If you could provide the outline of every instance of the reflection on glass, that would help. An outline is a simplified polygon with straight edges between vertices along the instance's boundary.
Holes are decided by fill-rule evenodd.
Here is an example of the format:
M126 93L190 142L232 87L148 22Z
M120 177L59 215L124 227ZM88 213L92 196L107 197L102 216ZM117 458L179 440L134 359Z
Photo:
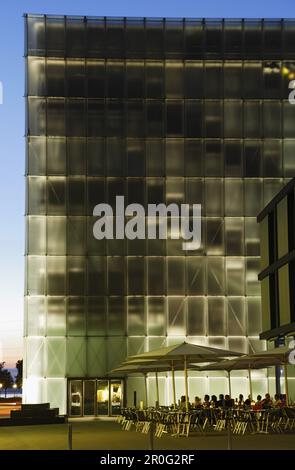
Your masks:
M81 416L82 414L82 380L74 380L70 382L70 415L73 416Z
M98 380L97 383L97 389L96 393L97 399L96 397L97 403L97 414L100 415L108 415L109 413L109 385L107 380Z
M112 415L116 415L120 414L120 410L122 406L122 385L121 381L117 381L113 380L115 381L111 381L111 413Z
M90 415L90 416L95 414L95 381L93 380L88 380L84 381L84 415Z

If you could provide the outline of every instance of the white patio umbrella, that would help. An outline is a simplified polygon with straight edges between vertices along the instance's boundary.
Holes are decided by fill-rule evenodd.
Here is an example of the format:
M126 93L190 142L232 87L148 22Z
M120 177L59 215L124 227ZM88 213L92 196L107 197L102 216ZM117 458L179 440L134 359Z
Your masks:
M154 359L163 363L169 361L172 372L174 400L175 402L175 376L174 378L175 363L179 364L180 361L183 365L185 382L185 388L186 410L188 411L189 407L188 406L188 371L190 364L206 362L212 362L225 357L240 356L241 353L215 348L183 342L183 343L161 348L134 356L130 356L128 359L128 363L134 360L139 363L140 359L144 361Z
M285 395L286 393L286 404L289 405L289 400L288 379L287 366L289 362L289 357L291 350L288 346L282 346L284 347L279 347L269 350L256 353L250 356L254 357L252 358L257 358L257 360L261 360L266 359L270 361L272 360L275 361L272 365L283 365L284 367Z
M141 361L141 363L134 361L126 362L122 364L122 366L111 371L108 375L130 375L140 373L144 374L145 382L145 400L147 407L148 405L147 380L147 374L155 371L156 385L156 399L159 404L159 394L158 373L163 372L170 371L171 366L169 362L160 363L159 361L153 360L149 360L147 361ZM183 365L179 364L175 366L172 369L181 370ZM174 405L176 405L175 388L174 386ZM195 367L190 365L190 369L195 370L199 369Z
M233 359L222 361L204 366L199 368L202 371L214 371L218 370L222 371L227 371L228 375L229 389L229 393L231 396L231 384L230 377L231 371L236 370L248 370L249 378L249 386L250 396L253 397L252 383L251 376L251 369L261 369L269 367L275 365L280 365L282 361L280 357L276 357L273 355L269 355L261 353L250 355L244 355Z

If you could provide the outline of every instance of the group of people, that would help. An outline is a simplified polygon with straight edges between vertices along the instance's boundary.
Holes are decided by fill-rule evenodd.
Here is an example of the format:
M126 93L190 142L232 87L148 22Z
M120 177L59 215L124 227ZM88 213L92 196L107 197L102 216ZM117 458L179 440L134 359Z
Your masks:
M258 395L256 401L252 399L250 395L245 399L242 394L235 400L227 394L226 395L220 394L218 399L216 395L210 396L206 394L203 400L200 397L196 396L194 402L189 404L190 409L218 408L228 409L231 408L235 408L248 410L252 409L258 411L263 409L280 408L286 406L285 399L283 395L275 394L273 400L270 395L271 394L266 393L264 398L260 395ZM186 397L182 396L180 400L180 409L186 409Z

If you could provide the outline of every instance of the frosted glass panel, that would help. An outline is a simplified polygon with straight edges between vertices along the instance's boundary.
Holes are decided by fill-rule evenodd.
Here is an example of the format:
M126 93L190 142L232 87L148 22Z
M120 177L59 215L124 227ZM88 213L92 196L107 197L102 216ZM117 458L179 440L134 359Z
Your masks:
M173 258L168 258L168 262L167 266L168 272L168 294L175 295L184 293L185 287L185 258L181 257L175 257Z
M214 336L224 336L225 334L226 321L224 307L224 298L212 298L208 297L208 334Z
M246 318L245 313L244 298L234 297L228 297L227 301L228 327L228 334L231 336L244 336L246 333Z
M148 334L153 336L154 335L161 335L165 334L166 322L165 297L153 297L149 296L147 299L147 322Z
M29 256L27 259L27 295L44 295L45 291L45 257L33 257Z
M250 336L257 336L261 333L262 329L261 306L261 301L260 297L248 297L246 300L247 307L247 311L248 334Z
M66 362L67 366L67 375L70 377L78 377L86 375L87 371L86 366L86 338L74 338L68 337L66 341L66 356L67 358Z
M34 338L26 338L26 348L27 370L27 376L32 377L42 377L44 374L44 338Z
M27 217L27 253L34 255L41 255L46 253L46 217Z
M185 335L186 331L186 297L168 297L168 324L167 328L168 334L175 335Z
M53 217L47 217L47 255L66 255L66 217L61 217L55 216Z
M86 323L86 314L85 297L69 297L67 305L67 334L74 336L81 336L85 335Z
M47 258L47 295L65 295L66 273L66 257L57 257L53 256Z
M234 258L226 257L226 289L228 295L244 295L245 289L244 282L245 284L244 275L244 258Z
M59 339L55 338L46 338L46 357L47 361L46 372L46 377L64 377L66 369L66 350L65 346L66 346L64 338Z
M208 255L223 255L225 250L224 243L224 218L207 218L206 223L206 251ZM204 226L204 221L203 224Z
M207 279L208 285L208 295L220 295L224 293L224 258L218 257L208 257L207 261L208 263L207 271L208 281Z
M226 255L243 255L244 243L244 220L241 218L235 217L237 218L225 218L225 235Z
M188 314L187 323L187 335L199 335L201 336L206 335L206 308L205 297L188 297L187 302L187 316Z
M108 335L120 335L125 334L126 328L126 308L125 301L124 297L108 297Z
M66 308L65 299L62 297L47 297L47 335L56 336L62 336L66 334Z
M128 302L127 306L128 310L127 322L128 328L128 335L145 335L146 332L145 321L144 297L138 297L128 297Z
M95 335L102 336L106 333L107 329L106 318L106 299L103 297L88 297L87 324L87 331L88 335L95 336Z
M26 319L25 323L26 327L26 334L30 336L41 336L45 334L46 321L45 306L45 301L44 297L26 297L25 300L25 305Z
M205 294L205 259L202 257L186 257L187 281L187 293L190 295L201 295Z

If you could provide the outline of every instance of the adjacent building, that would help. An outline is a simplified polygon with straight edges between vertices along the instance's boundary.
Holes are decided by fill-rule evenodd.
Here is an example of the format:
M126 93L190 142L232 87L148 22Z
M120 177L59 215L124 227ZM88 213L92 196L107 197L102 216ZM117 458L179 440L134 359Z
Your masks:
M123 402L132 403L135 389L139 398L143 391L142 377L108 379L107 372L120 364L129 355L185 340L245 352L253 352L265 346L258 336L262 330L260 285L257 276L260 269L260 245L257 215L295 172L295 107L288 102L290 80L295 79L295 20L234 20L78 17L25 15L27 188L26 225L25 345L24 402L48 401L71 415L115 414ZM114 206L116 195L124 195L128 203L202 203L202 247L195 251L182 251L182 241L169 236L168 240L96 240L93 235L93 207L102 201ZM190 376L190 396L225 392L227 385L226 377L211 371ZM247 374L239 371L233 379L233 393L247 393ZM171 381L163 376L160 380L161 402L171 403L172 398ZM266 392L268 379L264 372L256 372L253 377L254 392ZM183 394L183 377L177 377L177 394ZM155 388L150 377L149 399L155 401Z
M261 271L258 276L261 283L262 305L262 325L263 331L260 335L261 339L271 342L276 346L287 345L294 340L295 332L295 238L295 203L294 199L295 177L287 185L283 187L259 214L257 218L260 225L261 241ZM277 370L277 390L279 388L281 370ZM294 367L290 367L289 375L294 376Z

